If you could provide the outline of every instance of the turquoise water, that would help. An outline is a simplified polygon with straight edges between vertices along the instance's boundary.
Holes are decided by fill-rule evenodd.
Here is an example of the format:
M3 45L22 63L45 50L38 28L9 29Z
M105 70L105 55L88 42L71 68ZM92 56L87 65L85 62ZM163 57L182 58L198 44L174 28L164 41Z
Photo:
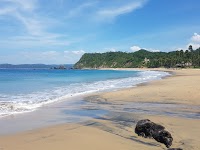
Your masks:
M19 69L0 69L0 116L6 116L11 114L22 113L33 111L40 107L50 103L66 100L71 97L95 92L99 92L118 89L131 87L137 84L147 82L153 80L159 79L169 74L164 72L150 71L128 71L106 70L47 70Z
M103 71L97 70L34 70L22 69L8 70L2 69L4 70L0 70L0 85L1 83L0 90L1 94L22 94L26 93L39 91L52 88L69 85L72 84L85 83L89 83L97 81L104 81L110 79L115 79L124 78L132 76L136 76L137 72L123 71Z

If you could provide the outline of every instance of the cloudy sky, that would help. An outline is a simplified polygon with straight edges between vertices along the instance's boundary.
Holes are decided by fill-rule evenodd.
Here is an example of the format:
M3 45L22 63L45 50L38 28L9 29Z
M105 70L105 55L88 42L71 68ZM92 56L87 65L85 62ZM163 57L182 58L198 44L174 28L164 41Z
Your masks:
M89 52L124 51L131 52L144 48L153 51L170 51L178 49L186 49L190 43L195 48L200 47L200 0L72 0L0 0L0 63L12 63L16 64L27 63L34 63L57 64L75 63L80 58L83 53Z

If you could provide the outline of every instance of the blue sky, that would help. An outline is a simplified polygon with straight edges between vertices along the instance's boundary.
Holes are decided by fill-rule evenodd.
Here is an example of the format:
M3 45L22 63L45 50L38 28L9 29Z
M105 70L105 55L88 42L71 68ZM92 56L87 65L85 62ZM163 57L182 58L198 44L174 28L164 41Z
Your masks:
M138 50L144 48L150 51L170 51L178 49L186 49L191 43L195 49L200 47L200 0L110 0L36 0L0 0L0 63L15 63L13 64L30 63L61 64L66 63L74 63L79 60L82 54L94 52L121 51L133 52Z

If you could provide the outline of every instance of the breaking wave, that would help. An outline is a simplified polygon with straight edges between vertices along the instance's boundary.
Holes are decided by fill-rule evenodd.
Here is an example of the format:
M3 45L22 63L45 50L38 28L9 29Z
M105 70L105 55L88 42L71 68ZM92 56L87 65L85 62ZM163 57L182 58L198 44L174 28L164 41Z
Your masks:
M36 92L28 94L19 94L14 96L8 95L4 95L0 94L0 116L6 116L12 114L22 113L34 111L34 110L47 104L63 100L66 100L67 98L90 93L107 91L114 90L136 86L136 85L154 80L157 80L169 75L170 74L166 72L152 71L141 71L143 72L138 72L136 76L132 77L115 79L111 79L102 81L91 82L79 83L74 83L64 86L56 87L50 90L40 91L42 92Z

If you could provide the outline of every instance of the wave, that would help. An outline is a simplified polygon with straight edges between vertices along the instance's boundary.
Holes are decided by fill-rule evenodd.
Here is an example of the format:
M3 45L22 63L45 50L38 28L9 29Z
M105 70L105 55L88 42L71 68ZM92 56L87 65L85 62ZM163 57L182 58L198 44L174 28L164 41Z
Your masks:
M60 87L55 87L55 88L51 90L47 90L40 92L36 92L28 94L19 94L14 96L6 95L1 95L0 93L0 116L5 116L13 114L29 112L36 110L36 109L45 105L51 103L63 100L65 100L70 97L92 93L96 92L100 92L132 87L137 85L138 84L148 82L153 80L157 80L169 75L170 74L166 72L152 71L141 71L143 72L138 72L136 76L132 77L117 79L111 79L103 81L91 82L80 83L76 83Z

